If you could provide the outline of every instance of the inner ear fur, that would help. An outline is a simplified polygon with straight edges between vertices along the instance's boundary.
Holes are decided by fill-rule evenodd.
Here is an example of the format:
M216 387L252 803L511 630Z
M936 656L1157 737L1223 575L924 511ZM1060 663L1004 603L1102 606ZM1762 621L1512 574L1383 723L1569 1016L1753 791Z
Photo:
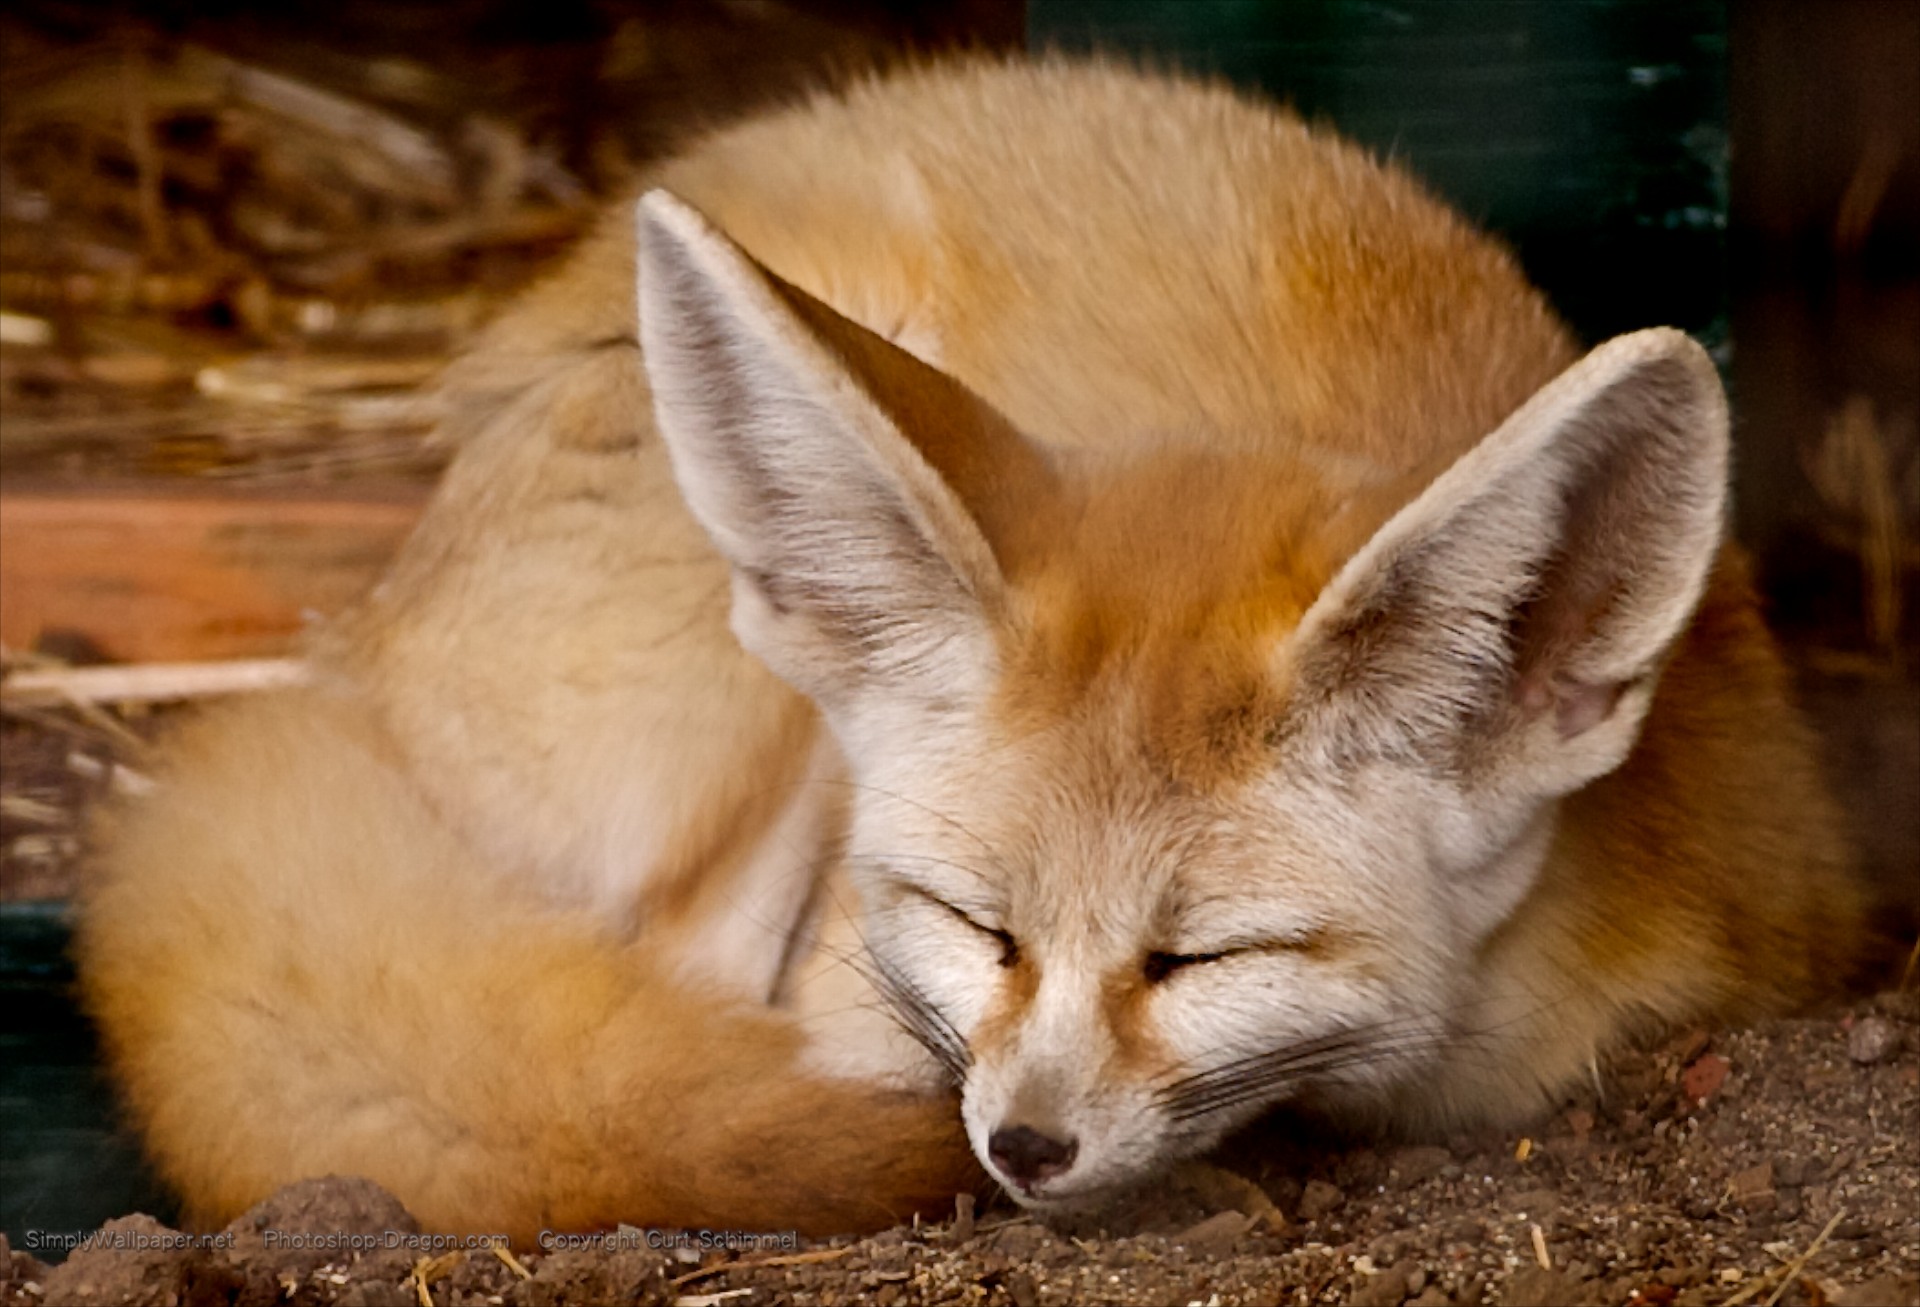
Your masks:
M686 503L735 570L735 627L743 641L802 688L817 694L852 666L874 671L940 660L954 639L976 634L1001 601L1002 581L989 535L1004 527L1019 480L1045 474L1039 453L965 386L845 317L757 263L681 200L656 190L638 205L640 333L659 426Z
M1388 521L1343 567L1304 618L1292 646L1297 730L1308 730L1342 752L1408 752L1454 771L1550 794L1568 791L1619 765L1636 737L1661 661L1686 627L1722 540L1726 497L1728 426L1723 389L1705 352L1681 332L1656 328L1609 340L1548 385Z

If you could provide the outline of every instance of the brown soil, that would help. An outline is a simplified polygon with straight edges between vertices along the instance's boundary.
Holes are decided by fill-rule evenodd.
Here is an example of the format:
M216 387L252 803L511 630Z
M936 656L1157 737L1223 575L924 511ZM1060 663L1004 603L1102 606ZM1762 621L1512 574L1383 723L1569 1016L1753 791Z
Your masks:
M1000 1202L975 1213L964 1198L945 1222L898 1228L861 1240L783 1241L723 1250L709 1231L673 1237L622 1228L599 1247L496 1253L409 1241L418 1229L392 1197L366 1181L332 1178L295 1185L236 1221L207 1247L157 1248L167 1231L142 1215L116 1221L56 1269L12 1251L0 1302L452 1304L791 1304L1314 1303L1920 1304L1920 995L1910 989L1814 1017L1686 1036L1621 1061L1605 1088L1530 1131L1409 1147L1307 1146L1269 1136L1233 1149L1235 1171L1196 1166L1120 1210L1049 1227ZM339 1252L340 1232L364 1233L389 1246ZM334 1237L320 1247L288 1248L287 1232Z

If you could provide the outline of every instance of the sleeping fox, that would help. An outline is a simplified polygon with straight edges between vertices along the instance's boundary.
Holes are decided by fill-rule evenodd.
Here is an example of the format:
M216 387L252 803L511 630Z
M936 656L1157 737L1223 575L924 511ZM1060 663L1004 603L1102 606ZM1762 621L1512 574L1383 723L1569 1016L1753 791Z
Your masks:
M446 376L442 433L459 451L429 512L381 585L313 639L311 687L211 710L171 739L156 795L105 812L78 942L86 992L132 1115L199 1221L218 1221L302 1175L357 1172L385 1184L429 1227L511 1232L628 1223L857 1231L943 1204L985 1174L1034 1208L1080 1207L1142 1182L1283 1101L1375 1128L1418 1132L1521 1118L1550 1104L1614 1045L1665 1025L1790 1003L1842 967L1862 911L1837 822L1736 554L1725 543L1728 411L1709 358L1680 332L1648 329L1581 352L1509 255L1396 171L1322 131L1222 88L1097 64L968 61L901 72L718 133L677 159Z

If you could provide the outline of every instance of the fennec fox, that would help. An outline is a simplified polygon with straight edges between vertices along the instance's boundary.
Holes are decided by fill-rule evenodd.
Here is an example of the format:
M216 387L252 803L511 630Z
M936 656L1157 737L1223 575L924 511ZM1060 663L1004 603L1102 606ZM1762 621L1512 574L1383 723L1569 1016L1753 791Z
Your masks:
M211 1221L304 1174L358 1171L387 1185L429 1225L512 1231L624 1221L830 1230L882 1224L990 1175L1032 1206L1084 1204L1139 1181L1285 1099L1359 1122L1417 1131L1518 1117L1546 1105L1610 1046L1648 1028L1792 1000L1846 957L1859 906L1830 808L1737 559L1723 544L1728 415L1713 367L1683 334L1650 329L1580 352L1508 256L1394 170L1289 116L1221 90L1102 66L977 62L905 72L717 134L678 160L448 376L444 431L460 450L430 512L382 585L315 640L315 687L214 712L176 737L158 796L108 814L80 941L86 988L130 1107L163 1171Z

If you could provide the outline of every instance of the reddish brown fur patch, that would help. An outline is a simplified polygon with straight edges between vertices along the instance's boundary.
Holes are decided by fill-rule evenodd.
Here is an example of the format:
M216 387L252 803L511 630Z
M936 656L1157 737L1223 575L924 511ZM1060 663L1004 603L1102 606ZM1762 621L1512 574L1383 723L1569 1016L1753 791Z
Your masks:
M1038 988L1039 978L1038 969L1030 958L1023 955L1002 971L1002 978L991 1004L971 1035L969 1042L976 1055L990 1060L1004 1055L1010 1041L1023 1022Z
M1108 974L1102 988L1103 1013L1113 1041L1111 1072L1128 1083L1150 1078L1166 1070L1174 1061L1172 1053L1156 1033L1148 1012L1152 988L1141 966L1133 966Z
M1123 701L1137 718L1127 728L1170 782L1197 789L1224 787L1245 779L1263 764L1263 736L1285 701L1284 671L1276 652L1340 562L1374 524L1377 513L1345 503L1295 469L1271 469L1200 449L1172 449L1142 458L1127 469L1098 469L1080 488L1069 518L1037 525L1025 538L1000 543L1015 595L1013 621L1002 635L1006 666L998 712L1016 734L1060 720L1093 698Z

